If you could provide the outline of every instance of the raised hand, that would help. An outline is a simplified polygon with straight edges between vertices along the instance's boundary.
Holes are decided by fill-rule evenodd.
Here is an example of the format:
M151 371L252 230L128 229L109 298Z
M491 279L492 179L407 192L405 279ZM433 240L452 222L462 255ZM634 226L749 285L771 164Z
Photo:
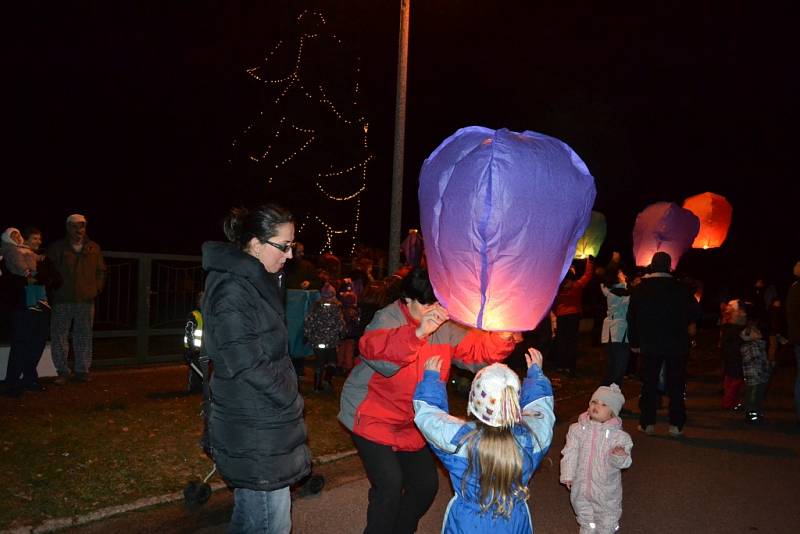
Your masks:
M618 456L625 456L627 453L625 451L624 447L618 445L611 450L611 454Z
M433 307L423 314L420 323L415 332L418 338L422 338L431 334L437 330L441 325L449 319L449 315L446 309L437 303Z
M535 364L541 369L543 364L543 357L540 351L532 347L530 347L527 354L525 356L526 363L528 368Z
M427 371L430 370L438 372L441 372L441 357L437 355L438 356L433 356L426 361L423 368Z

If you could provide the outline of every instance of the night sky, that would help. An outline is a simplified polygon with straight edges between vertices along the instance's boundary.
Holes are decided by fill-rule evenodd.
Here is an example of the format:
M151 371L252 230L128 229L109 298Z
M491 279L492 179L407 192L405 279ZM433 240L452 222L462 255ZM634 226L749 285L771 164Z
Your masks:
M795 167L798 82L794 18L789 16L789 3L721 2L653 2L662 6L636 6L637 12L589 1L569 6L523 1L432 0L412 2L403 228L418 227L416 181L423 159L447 136L466 125L537 131L563 139L581 155L597 181L596 209L607 215L609 234L600 259L616 248L630 256L630 234L636 214L653 201L675 201L706 191L722 194L734 205L734 220L727 242L720 251L690 254L686 267L744 284L759 272L784 285L800 252L797 207L800 192ZM2 226L34 224L44 229L46 243L61 236L66 215L79 211L89 218L89 232L104 249L197 254L202 241L221 238L220 220L230 206L275 200L298 213L315 206L306 181L283 177L268 186L259 167L248 165L232 143L271 99L245 71L263 64L263 57L281 39L291 44L297 33L296 16L306 9L320 10L327 19L323 31L336 34L344 43L341 51L360 57L360 112L368 116L371 160L361 213L361 240L373 247L386 247L388 235L399 3L365 0L310 2L217 0L201 2L27 2L4 11L12 42L7 52L5 84L7 125ZM316 153L290 170L298 174L341 163L358 154L330 144L327 157ZM350 74L340 61L321 57L305 67L338 88ZM313 121L319 110L303 115L295 109L295 119ZM297 237L314 245L314 233Z

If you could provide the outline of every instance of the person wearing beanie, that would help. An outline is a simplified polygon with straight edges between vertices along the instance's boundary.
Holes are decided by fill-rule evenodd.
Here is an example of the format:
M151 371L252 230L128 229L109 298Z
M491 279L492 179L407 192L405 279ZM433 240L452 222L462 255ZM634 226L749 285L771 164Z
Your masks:
M632 465L631 450L633 445L630 435L624 431L618 415L626 400L617 384L599 387L592 396L587 410L569 428L560 466L560 480L570 491L570 498L581 533L608 534L618 531L622 511L622 488L621 471Z
M414 396L415 423L450 474L454 495L448 505L442 528L443 533L485 532L500 533L533 533L533 522L527 502L529 481L549 448L552 439L554 420L552 387L542 370L542 354L530 347L525 357L528 367L527 376L521 386L518 375L504 364L495 363L479 371L472 382L467 411L472 420L468 421L448 415L448 400L444 380L440 373L442 362L439 356L426 360L424 380L417 386Z
M693 290L679 282L670 274L671 258L666 252L657 252L652 257L650 267L651 273L644 276L639 284L632 290L627 315L629 341L632 352L641 354L643 386L640 405L641 409L638 429L651 436L655 431L657 408L660 403L659 382L662 364L665 368L666 388L669 399L669 436L682 437L686 416L684 397L686 366L690 345L690 335L702 313L698 302L693 295Z
M671 269L671 257L668 253L661 251L654 253L651 259L650 268L651 273L670 273Z

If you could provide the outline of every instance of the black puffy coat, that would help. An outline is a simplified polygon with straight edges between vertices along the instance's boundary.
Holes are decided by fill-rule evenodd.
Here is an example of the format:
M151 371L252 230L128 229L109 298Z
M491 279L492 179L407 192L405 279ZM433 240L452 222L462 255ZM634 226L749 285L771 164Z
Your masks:
M644 355L654 354L684 355L689 353L689 340L688 325L700 319L701 311L699 305L689 289L671 276L658 274L643 278L640 284L632 290L628 311L628 335L632 347L639 347Z
M228 484L235 487L266 491L283 488L300 480L310 472L311 458L303 415L304 402L297 389L297 377L288 353L288 335L283 307L275 275L268 273L257 259L229 244L209 242L203 245L203 267L208 273L203 304L204 316L203 346L213 363L213 373L210 383L210 404L208 424L210 450L218 469Z

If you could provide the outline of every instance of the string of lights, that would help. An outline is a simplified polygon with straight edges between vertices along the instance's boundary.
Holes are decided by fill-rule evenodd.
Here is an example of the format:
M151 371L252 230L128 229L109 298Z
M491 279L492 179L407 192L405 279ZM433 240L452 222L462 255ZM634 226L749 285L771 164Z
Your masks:
M263 65L246 69L247 75L260 83L269 94L277 94L269 100L281 115L274 125L265 124L271 114L262 109L231 144L234 151L247 151L246 160L263 169L265 182L269 185L280 176L295 176L308 173L284 172L293 163L313 161L311 154L305 161L297 157L314 149L331 149L323 143L333 137L324 135L320 129L325 126L344 131L345 135L335 136L336 140L348 138L346 131L357 127L361 132L361 156L356 163L331 165L329 169L311 174L321 199L337 203L348 203L349 212L337 206L322 211L330 213L331 217L323 217L323 213L310 213L304 217L298 232L312 224L320 228L325 236L320 252L333 252L343 239L349 242L349 253L354 253L357 244L360 216L361 196L367 189L367 177L368 165L374 157L369 152L368 133L369 127L366 117L357 113L351 114L343 110L341 96L329 96L330 88L317 80L312 82L303 73L309 61L308 55L333 53L327 44L342 45L342 41L334 34L321 31L327 21L320 12L306 10L297 16L296 23L303 26L297 40L296 50L292 51L285 40L278 41L263 58ZM359 59L355 58L352 76L353 85L352 94L343 102L351 101L354 111L359 103ZM319 127L298 124L298 119L307 119L309 114L322 123ZM349 219L346 224L334 222L333 217ZM354 151L345 147L336 153L350 154ZM306 104L298 109L297 96ZM320 46L309 49L312 42ZM341 217L342 213L350 213L348 217ZM249 147L244 147L247 138Z

